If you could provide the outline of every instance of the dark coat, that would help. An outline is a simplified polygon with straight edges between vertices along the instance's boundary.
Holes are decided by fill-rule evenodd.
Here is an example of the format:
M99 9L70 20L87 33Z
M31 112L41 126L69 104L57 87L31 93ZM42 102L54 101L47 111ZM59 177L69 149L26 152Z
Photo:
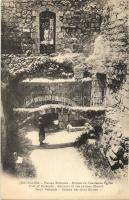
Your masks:
M45 133L44 124L40 122L39 123L39 141L42 142L45 138Z

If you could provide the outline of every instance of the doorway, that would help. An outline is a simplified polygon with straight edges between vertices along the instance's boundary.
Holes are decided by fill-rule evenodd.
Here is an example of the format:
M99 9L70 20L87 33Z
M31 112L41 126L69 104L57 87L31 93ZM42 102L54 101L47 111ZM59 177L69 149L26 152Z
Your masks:
M50 54L55 52L55 46L56 30L56 14L53 12L47 11L43 11L45 12L41 12L40 15L39 20L40 18L40 53L43 54L43 53Z

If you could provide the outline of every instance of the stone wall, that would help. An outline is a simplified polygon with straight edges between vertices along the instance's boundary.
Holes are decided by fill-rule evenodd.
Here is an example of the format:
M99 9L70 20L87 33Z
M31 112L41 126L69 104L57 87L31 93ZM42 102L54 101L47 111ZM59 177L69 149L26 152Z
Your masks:
M92 52L94 40L100 31L101 19L102 6L104 1L100 2L96 0L93 5L91 4L84 0L82 1L75 1L69 0L65 1L55 0L46 0L42 1L38 0L3 0L2 3L2 51L5 53L25 53L28 49L32 53L36 53L36 54L40 53L39 47L40 43L39 24L39 14L47 9L51 11L56 13L56 51L62 51L66 48L70 48L73 52L77 52L84 51L88 56Z
M128 42L128 13L129 9L128 5L128 1L124 1L122 2L118 0L118 1L114 2L108 1L107 5L104 11L104 19L101 27L104 40L108 42L105 46L105 50L106 52L109 47L108 51L106 64L107 70L107 78L109 87L114 91L120 89L120 85L122 84L124 79L127 72L127 67L128 47L129 49Z
M106 78L106 95L105 93L106 106L112 108L106 111L105 118L103 126L103 130L102 145L104 147L105 153L108 157L110 164L113 168L118 168L124 165L120 162L124 159L124 155L127 158L129 143L128 145L129 140L128 133L129 128L128 121L129 115L128 111L129 109L128 105L129 99L129 85L128 80L129 76L128 53L129 48L128 41L128 35L129 25L128 21L129 6L128 1L124 0L123 1L119 0L108 0L105 5L103 12L103 20L101 26L101 32L99 36L95 41L93 54L88 57L84 62L81 66L80 64L82 75L84 71L91 72L94 74L100 73L101 74L105 74ZM118 152L115 152L115 154L119 154L119 150L121 151L122 148L124 148L122 151L121 160L118 155L114 155L114 151L117 149ZM122 161L126 164L127 162ZM110 152L110 155L107 153Z
M107 69L107 87L108 85L107 94L107 105L111 107L117 109L115 110L119 112L119 118L122 113L123 116L125 111L126 113L128 109L127 103L128 99L128 73L129 69L128 62L128 47L129 49L128 40L128 30L129 26L128 21L128 14L129 8L128 1L123 1L121 2L120 0L116 1L111 1L109 0L106 7L104 11L105 19L103 23L102 30L104 40L107 41L107 48L105 44L105 50L106 52L108 47L111 50L107 52L107 56L110 56L106 59L107 61L106 65Z
M13 122L16 120L14 119L13 104L14 103L13 100L14 100L13 96L14 96L11 89L10 85L8 83L6 84L2 84L1 92L2 94L2 122L1 120L2 129L1 133L2 145L1 151L2 155L2 165L3 169L13 170L14 168L14 163L12 159L12 156L13 152L17 151L18 147L18 138L17 131L18 133L17 124Z
M59 80L55 81L37 82L27 81L29 82L22 82L16 87L14 89L15 100L14 107L29 107L27 108L42 106L40 105L55 103L53 104L58 104L74 106L90 106L91 90L91 82L90 80L86 81L78 82L74 80L63 80L63 82Z
M106 41L107 47L105 46L106 55L107 57L106 61L107 61L106 65L107 69L107 86L108 86L106 98L107 100L107 105L112 108L106 113L105 117L105 121L103 125L103 132L104 134L102 142L104 145L105 152L110 164L113 169L121 167L122 168L124 164L128 163L129 140L128 133L129 127L128 123L129 115L128 111L129 107L128 108L129 97L128 70L129 72L128 58L127 53L128 55L128 27L129 29L128 18L129 8L128 1L111 1L109 0L106 9L104 10L105 20L103 23L102 30L104 40Z
M97 132L99 134L98 130L100 130L104 120L105 113L105 109L104 108L100 108L84 107L86 108L78 107L67 106L61 105L57 105L51 104L49 105L45 105L41 106L38 108L28 108L30 109L24 108L18 108L14 109L15 118L15 122L18 124L19 128L25 127L26 126L30 126L31 128L35 126L37 129L38 125L38 120L39 116L45 116L46 120L46 125L48 129L50 125L49 121L51 121L50 116L50 114L53 114L53 116L56 112L56 121L58 115L59 124L59 128L64 129L66 128L68 124L71 124L73 127L84 126L85 123L89 123Z

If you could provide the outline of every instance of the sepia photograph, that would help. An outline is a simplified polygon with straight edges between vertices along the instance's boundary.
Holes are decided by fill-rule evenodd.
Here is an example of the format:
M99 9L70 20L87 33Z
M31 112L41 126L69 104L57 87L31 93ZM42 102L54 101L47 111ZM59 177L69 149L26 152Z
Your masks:
M129 0L1 0L1 111L1 190L0 195L2 200L93 200L125 200L129 199L128 169L129 151Z

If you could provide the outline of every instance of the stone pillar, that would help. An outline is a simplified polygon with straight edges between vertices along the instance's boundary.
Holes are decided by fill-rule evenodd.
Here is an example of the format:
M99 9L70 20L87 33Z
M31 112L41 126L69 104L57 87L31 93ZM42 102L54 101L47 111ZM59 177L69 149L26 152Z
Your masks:
M59 114L58 121L59 119L59 128L61 129L65 129L67 126L69 122L68 123L69 119L68 114L69 116L68 110L67 112L64 110L62 110Z
M92 77L92 83L91 96L91 101L90 106L94 106L95 104L94 100L96 99L94 99L95 93L95 85L96 79L96 75L95 73Z
M104 90L104 84L103 86L100 80L99 80L96 74L92 76L92 84L91 99L91 106L100 106L104 105L104 98L103 100L104 96L103 92Z

